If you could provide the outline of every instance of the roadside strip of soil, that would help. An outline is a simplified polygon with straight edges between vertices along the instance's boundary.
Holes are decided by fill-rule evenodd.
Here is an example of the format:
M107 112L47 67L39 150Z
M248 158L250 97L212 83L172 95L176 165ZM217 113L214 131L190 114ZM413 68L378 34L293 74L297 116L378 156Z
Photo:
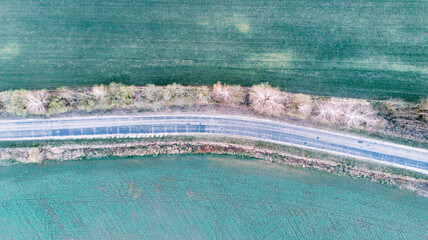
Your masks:
M313 151L302 150L297 148L256 141L230 138L194 137L175 136L171 137L144 139L130 139L120 140L110 139L110 141L100 140L86 140L65 142L61 144L50 141L38 145L26 146L9 146L0 148L0 159L3 165L17 163L35 163L42 164L47 161L57 161L80 160L114 156L124 157L169 154L228 154L254 158L284 165L314 169L359 179L364 179L413 191L428 198L428 180L427 176L406 170L364 161Z

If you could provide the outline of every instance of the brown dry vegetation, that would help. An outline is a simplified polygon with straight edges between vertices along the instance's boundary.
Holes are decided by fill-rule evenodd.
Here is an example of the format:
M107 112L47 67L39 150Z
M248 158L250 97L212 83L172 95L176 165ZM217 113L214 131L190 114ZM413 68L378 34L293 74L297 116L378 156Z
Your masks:
M112 83L107 86L103 85L98 85L73 89L62 87L52 91L44 90L19 90L0 92L0 112L19 116L36 115L52 116L75 110L88 111L109 111L119 109L132 109L140 111L157 111L169 108L179 109L184 108L190 109L195 106L208 105L215 107L219 105L237 109L246 109L262 115L286 119L304 120L308 123L319 124L329 126L340 126L341 128L360 129L378 132L410 139L428 141L428 97L423 99L418 103L410 103L396 100L386 101L374 101L370 102L366 100L320 97L302 94L295 94L284 92L267 84L254 85L250 88L223 84L219 82L211 86L185 86L178 84L173 84L165 86L157 86L150 84L146 86L129 86L119 83Z
M424 196L428 196L427 186L428 180L420 175L404 170L400 170L379 165L318 152L309 151L291 147L259 142L250 140L201 137L196 138L182 137L172 137L170 138L154 138L141 141L134 139L129 141L90 142L76 143L70 142L64 145L46 144L42 146L24 147L12 147L0 148L0 161L5 162L38 163L51 160L62 161L115 156L125 157L170 154L190 154L206 153L227 154L253 157L275 163L320 170L339 175L344 175L356 178L361 178L389 185L398 186L414 191Z
M212 98L219 103L230 106L237 106L245 103L246 98L247 94L247 90L244 88L240 86L234 85L230 85L222 84L221 82L217 82L219 83L214 84L212 90Z
M47 113L49 97L49 92L46 90L42 90L38 91L31 91L27 93L26 94L24 98L24 103L25 107L30 113L35 114L43 114Z
M354 99L350 100L344 99L332 98L327 100L321 101L317 101L315 109L315 115L317 120L321 122L333 124L340 124L346 126L350 128L355 128L362 127L371 128L376 127L382 124L382 122L376 110L372 106L369 102L362 100L358 100Z
M312 113L314 106L314 102L311 96L303 94L295 94L291 96L290 96L288 101L289 103L287 107L289 111L288 110L288 114L296 116L296 117L304 119L309 117Z
M408 103L400 101L395 100L387 101L379 101L374 103L373 106L379 113L379 115L386 123L384 128L385 130L407 138L412 138L428 140L428 98L426 98L421 100L421 102L417 104Z
M271 86L269 84L265 83L266 84L254 85L251 87L249 96L250 104L251 108L256 112L264 115L271 116L279 116L283 114L285 107L286 98L283 92L278 89Z

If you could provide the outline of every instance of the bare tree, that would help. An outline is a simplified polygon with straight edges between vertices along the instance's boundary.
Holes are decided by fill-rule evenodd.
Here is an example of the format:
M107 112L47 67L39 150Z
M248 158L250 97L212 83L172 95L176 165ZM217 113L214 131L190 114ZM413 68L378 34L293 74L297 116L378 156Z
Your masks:
M231 92L228 86L220 84L222 83L220 82L217 83L213 85L212 94L213 99L218 102L225 104L230 102L231 96Z
M196 92L196 98L197 104L206 105L210 103L211 97L211 90L206 86L200 86L202 87L197 87L195 88Z
M49 92L46 90L41 90L37 91L31 91L26 94L24 100L24 104L27 110L32 113L35 114L43 114L47 113L47 108L49 96Z
M356 103L352 103L347 105L345 109L344 114L343 122L349 127L360 127L365 126L370 127L375 126L378 121L377 117L376 116L377 112L373 110L369 104Z
M284 111L285 107L285 102L286 98L283 92L278 89L273 87L266 83L258 85L253 85L250 90L250 94L249 96L252 109L257 112L265 115L272 116L277 116L281 115Z
M290 102L288 105L296 116L300 118L305 118L311 115L313 108L313 101L311 96L310 95L300 94L295 94L291 97L287 97L291 99L286 102Z
M330 101L320 102L322 103L318 102L316 104L316 115L317 113L316 119L320 121L325 122L335 123L340 120L340 119L343 115L343 109L341 105L335 101L329 100Z
M102 85L94 85L91 90L91 95L97 100L103 100L108 94L108 88L106 86Z
M222 84L221 82L217 82L219 83L213 85L212 94L213 101L214 100L225 105L236 106L244 103L246 98L247 93L245 89L241 86L235 85L230 85Z

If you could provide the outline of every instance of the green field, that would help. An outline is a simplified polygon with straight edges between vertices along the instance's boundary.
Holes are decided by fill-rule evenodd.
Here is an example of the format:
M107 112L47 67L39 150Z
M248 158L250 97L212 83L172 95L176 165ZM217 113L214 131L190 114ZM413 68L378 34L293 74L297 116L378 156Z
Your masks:
M366 0L348 1L328 0L324 1L306 0L297 1L285 0L188 1L178 0L153 1L121 0L82 0L68 1L46 0L2 0L0 4L0 90L22 88L53 88L64 85L72 86L116 82L143 85L148 83L165 84L174 82L186 84L211 84L218 81L248 85L266 81L294 92L350 97L383 99L396 98L415 100L428 95L428 40L427 17L428 5L426 1L370 1Z
M252 159L217 155L171 155L154 157L115 158L81 161L59 162L48 162L42 165L16 165L0 167L0 231L2 239L290 239L425 239L427 235L428 208L427 199L408 192L361 180L355 180L314 171L282 166Z

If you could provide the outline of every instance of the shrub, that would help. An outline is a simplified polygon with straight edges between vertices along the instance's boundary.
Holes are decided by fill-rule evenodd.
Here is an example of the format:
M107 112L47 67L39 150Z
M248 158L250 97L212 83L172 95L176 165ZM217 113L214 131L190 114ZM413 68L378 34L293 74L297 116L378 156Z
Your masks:
M418 117L420 120L428 123L428 97L421 99L421 101L418 105L417 107L417 111L416 111L419 115Z
M213 85L212 93L212 97L215 101L225 105L236 106L245 103L247 93L245 89L243 87L236 85L229 86L225 84L223 85L219 82Z
M234 106L240 105L245 103L247 98L248 92L246 89L241 86L237 85L231 85L233 86L229 86L229 87L231 94L230 103Z
M49 116L56 115L70 111L73 109L66 100L57 96L58 97L53 98L49 104L48 106L48 110L47 115Z
M278 116L282 114L285 108L284 106L286 99L283 93L278 89L273 87L266 83L258 85L253 85L251 88L249 97L250 99L251 107L254 111L264 115L273 116Z
M300 94L294 94L291 98L289 106L293 114L300 118L306 118L311 115L313 108L313 101L311 96L310 95Z
M206 105L210 103L211 99L211 91L209 87L205 86L200 86L202 87L196 87L195 90L196 99L196 103L202 105Z
M196 95L192 94L191 87L186 87L179 84L174 83L164 87L162 90L162 96L166 106L178 106L176 107L190 106L194 105L196 102Z
M91 101L91 96L88 90L82 90L84 91L77 92L77 96L76 99L78 100L77 107L78 110L84 110L89 112L94 110L94 100Z
M3 92L3 100L5 111L11 114L15 114L21 116L25 116L29 113L24 104L24 98L28 91L24 90L12 90L14 91L9 91Z
M154 101L156 102L149 103L146 107L145 109L152 111L157 111L161 110L165 108L165 106L164 102L160 101Z
M345 110L343 116L344 114L343 122L349 127L358 127L365 123L367 121L366 118L366 114L360 109L359 109L357 105L349 105Z
M107 87L101 84L102 85L94 85L91 89L91 93L92 97L99 101L105 101L105 99L109 94L108 90L110 90Z
M4 105L4 93L2 92L0 92L0 110L3 110L5 106Z
M44 153L42 149L36 148L30 148L28 151L28 158L26 162L29 163L38 163L42 162L42 161L44 157Z
M217 102L225 104L229 104L230 102L231 96L231 92L228 86L220 84L222 83L220 82L219 82L213 85L212 93L213 99L213 100L217 101Z
M43 114L47 113L47 107L49 103L49 92L46 90L39 90L37 91L30 91L25 94L24 101L25 108L31 113L34 114Z
M128 108L132 107L133 103L133 99L134 95L137 90L138 89L134 86L127 86L123 84L119 83L114 83L109 84L109 90L111 94L111 102L112 106L122 108Z
M326 100L328 101L317 102L316 105L315 111L317 115L316 116L316 120L327 123L337 123L342 118L344 114L343 112L344 110L340 104L340 103L333 100Z
M390 120L394 117L394 110L391 108L389 106L386 102L382 101L376 101L372 103L373 108L377 110L379 115L380 116L385 119L389 121Z
M79 91L69 89L68 87L59 87L61 88L57 88L56 92L52 93L53 97L47 107L47 115L49 116L56 115L70 111L74 109L80 109L83 107L78 104L82 104L81 97L82 93L77 92Z
M316 103L316 114L317 112L316 120L323 122L332 124L339 123L344 125L349 128L364 127L372 127L381 123L380 118L376 116L378 112L374 110L372 106L368 101L358 100L338 99L333 98L326 101Z
M162 94L163 100L168 101L173 101L173 100L185 97L186 91L184 87L180 84L172 83L174 84L170 84L162 88Z
M139 89L135 92L134 99L134 106L140 109L153 110L159 110L163 108L163 101L161 101L160 96L160 87L158 87L152 84L150 84L146 86Z
M74 90L72 90L67 87L61 87L59 88L58 88L56 93L56 97L63 100L68 103L68 105L75 107L79 104L80 100L80 97L78 92Z
M350 127L368 127L370 128L378 125L382 122L380 118L377 116L378 112L373 109L370 104L360 104L356 103L348 106L345 112L344 116L344 120L347 126Z
M425 109L428 110L428 95L426 98L422 98L420 102L420 107L421 109Z
M160 99L160 92L159 87L158 87L153 84L148 84L148 85L142 88L141 91L142 96L150 102L159 101Z

